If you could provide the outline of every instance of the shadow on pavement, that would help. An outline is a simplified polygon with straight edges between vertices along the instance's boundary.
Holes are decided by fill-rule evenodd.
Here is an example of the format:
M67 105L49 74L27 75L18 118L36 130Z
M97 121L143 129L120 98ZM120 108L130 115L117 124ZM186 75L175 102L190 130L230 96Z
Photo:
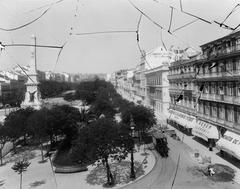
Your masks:
M215 154L217 155L228 162L240 169L240 161L233 156L232 156L229 154L225 152L224 152L222 156L220 152L219 152Z

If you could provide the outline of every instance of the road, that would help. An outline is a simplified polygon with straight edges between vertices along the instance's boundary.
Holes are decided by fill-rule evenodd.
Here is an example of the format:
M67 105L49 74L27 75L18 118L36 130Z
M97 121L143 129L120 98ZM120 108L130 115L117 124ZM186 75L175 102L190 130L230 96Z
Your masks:
M154 152L156 156L157 160L155 165L152 171L147 175L141 179L133 183L122 188L123 189L183 189L193 189L191 188L203 189L207 188L218 189L224 188L229 189L235 189L240 188L239 184L229 182L227 183L215 183L198 173L190 171L193 168L198 165L198 164L193 155L193 150L185 144L180 141L173 140L172 138L168 138L168 143L170 150L168 158L162 158L155 152ZM175 181L173 187L172 186L173 181L176 171L179 154L180 154L180 161Z

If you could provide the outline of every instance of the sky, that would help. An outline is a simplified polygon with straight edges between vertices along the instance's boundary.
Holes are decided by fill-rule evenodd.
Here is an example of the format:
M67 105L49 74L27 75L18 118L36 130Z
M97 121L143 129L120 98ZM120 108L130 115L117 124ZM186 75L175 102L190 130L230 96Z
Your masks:
M137 46L136 33L123 33L88 35L75 35L81 33L108 31L135 31L140 17L140 12L133 7L128 0L64 0L56 4L48 5L59 0L0 0L0 28L12 28L23 25L33 20L39 16L50 7L47 13L35 22L23 28L13 31L4 31L0 30L0 41L4 44L19 43L30 44L30 35L34 34L37 38L37 44L42 45L48 45L61 46L67 42L62 51L57 62L59 49L37 48L37 66L39 70L48 71L74 73L110 73L122 69L134 68L140 61L141 55ZM221 22L240 1L240 0L182 0L182 6L184 11L194 14L211 22L211 24L199 20L190 25L175 32L171 35L167 32L169 27L171 11L170 5L174 7L171 27L171 31L195 19L194 17L185 14L180 11L180 0L131 0L134 4L153 20L164 28L162 30L151 22L143 15L139 27L139 37L141 49L147 52L159 46L162 46L162 40L168 49L173 45L182 48L190 47L196 50L200 50L199 46L210 41L231 33L231 31L220 27L212 22L215 20ZM6 47L0 54L0 70L9 70L18 64L24 66L29 64L30 60L30 47ZM234 27L240 23L240 5L225 22L228 25ZM68 35L71 31L72 35Z

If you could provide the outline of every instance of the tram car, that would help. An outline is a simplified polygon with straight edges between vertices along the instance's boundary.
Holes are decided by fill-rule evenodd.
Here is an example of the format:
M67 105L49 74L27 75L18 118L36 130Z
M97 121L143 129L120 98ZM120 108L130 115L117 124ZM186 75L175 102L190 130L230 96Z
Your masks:
M161 156L162 157L167 158L168 156L168 152L169 150L168 145L167 138L163 133L158 131L158 132L153 133L152 135L153 139L153 143L156 150Z

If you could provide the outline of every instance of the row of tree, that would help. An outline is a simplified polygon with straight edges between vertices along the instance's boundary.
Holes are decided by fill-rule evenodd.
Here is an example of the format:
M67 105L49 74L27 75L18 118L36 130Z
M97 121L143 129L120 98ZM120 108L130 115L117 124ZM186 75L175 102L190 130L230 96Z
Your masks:
M28 141L32 141L36 142L41 145L42 157L43 159L43 155L42 146L43 142L49 140L52 146L56 140L57 137L62 136L67 140L71 141L78 129L79 124L80 120L80 114L78 109L69 106L63 105L65 106L55 106L50 109L44 108L39 110L35 110L31 108L21 109L10 113L5 119L4 126L0 126L0 140L1 164L2 162L2 150L5 143L9 141L13 143L14 149L15 149L17 141L22 140L24 145L28 145Z
M131 137L130 120L132 117L135 124L135 131L139 132L142 139L148 129L156 123L156 119L152 110L140 105L137 105L124 99L117 93L112 84L102 80L97 79L93 81L85 81L76 86L76 93L66 98L70 100L80 99L91 108L79 110L69 106L55 106L50 109L44 108L38 110L34 110L30 108L18 110L9 114L6 119L3 127L0 127L0 141L2 147L6 141L10 141L14 143L22 137L25 144L30 140L36 140L40 145L43 159L43 142L50 141L52 145L59 137L62 141L62 145L59 148L56 159L58 159L58 155L62 151L67 154L63 155L69 157L71 161L79 164L98 161L106 166L108 185L114 184L114 179L112 175L109 162L109 157L120 161L126 157L132 147L133 142ZM117 122L115 118L116 114L120 115L121 121Z
M109 158L119 160L125 159L132 148L133 142L131 135L130 120L132 118L135 124L135 131L139 132L142 140L145 132L156 123L156 119L152 110L140 105L137 105L122 98L116 91L111 83L96 79L95 81L86 81L80 84L77 89L75 95L72 95L73 99L79 99L89 106L88 115L94 115L90 122L83 127L81 129L76 139L72 140L71 157L76 161L83 163L96 160L106 166L107 174L107 180L109 185L114 184L114 179L112 175L109 163ZM122 121L117 122L115 118L116 114L120 115Z

